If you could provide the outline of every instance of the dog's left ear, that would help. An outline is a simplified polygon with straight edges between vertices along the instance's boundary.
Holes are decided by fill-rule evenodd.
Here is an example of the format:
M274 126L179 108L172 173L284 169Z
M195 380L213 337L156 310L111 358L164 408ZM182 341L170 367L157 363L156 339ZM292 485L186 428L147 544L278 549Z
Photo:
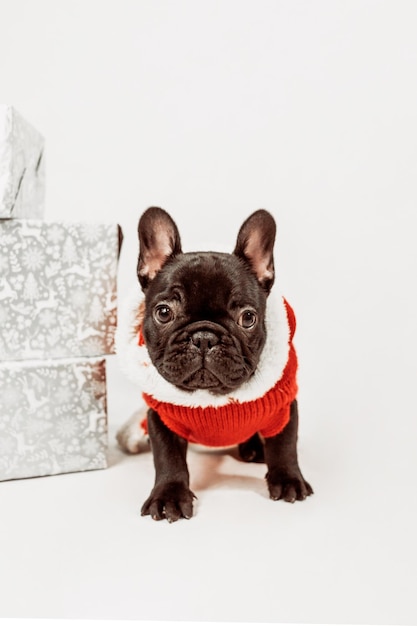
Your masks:
M261 209L252 214L242 225L238 234L235 250L233 253L247 263L255 274L259 282L268 294L274 282L274 269L273 250L276 232L276 226L275 221L271 214L265 210Z

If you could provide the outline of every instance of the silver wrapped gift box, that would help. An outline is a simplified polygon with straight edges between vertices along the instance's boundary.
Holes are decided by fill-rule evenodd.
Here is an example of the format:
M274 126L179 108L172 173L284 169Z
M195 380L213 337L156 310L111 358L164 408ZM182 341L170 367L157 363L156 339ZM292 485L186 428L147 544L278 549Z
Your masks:
M44 211L45 190L44 157L44 137L24 119L12 106L5 104L0 104L0 218L42 218Z
M5 480L107 468L106 452L107 448L106 375L104 359L65 359L0 363L0 471L0 480Z
M49 222L38 220L2 220L0 224L0 360L59 358L106 355L114 353L114 338L116 326L117 267L121 241L121 230L117 224Z

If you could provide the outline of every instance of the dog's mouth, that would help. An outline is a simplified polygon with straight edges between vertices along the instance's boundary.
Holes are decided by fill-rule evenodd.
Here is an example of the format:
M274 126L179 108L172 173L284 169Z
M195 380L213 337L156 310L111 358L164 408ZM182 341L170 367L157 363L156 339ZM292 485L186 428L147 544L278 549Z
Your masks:
M194 367L189 363L188 370L184 377L184 371L180 373L172 371L167 363L164 363L164 367L159 370L162 375L170 382L174 384L179 388L186 391L206 390L216 395L223 395L233 391L249 378L251 374L250 370L242 365L233 372L222 362L214 362L209 359L204 363L200 359L198 363L194 362Z
M192 390L199 389L215 390L222 385L221 381L211 372L205 368L201 368L194 373L187 379L182 382L182 385L188 389Z
M215 395L226 395L236 390L249 376L240 377L235 381L223 381L214 374L206 369L202 368L186 379L181 382L175 382L176 386L180 389L191 392L198 390L205 390Z

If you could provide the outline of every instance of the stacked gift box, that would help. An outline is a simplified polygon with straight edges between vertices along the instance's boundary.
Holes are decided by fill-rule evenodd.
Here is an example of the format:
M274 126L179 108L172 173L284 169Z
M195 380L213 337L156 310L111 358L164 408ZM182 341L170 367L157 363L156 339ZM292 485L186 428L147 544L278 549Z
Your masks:
M118 224L75 222L49 222L43 220L44 192L44 141L41 135L10 106L0 104L0 480L48 475L107 467L107 423L105 355L113 354L117 312L116 305L117 268L122 236Z

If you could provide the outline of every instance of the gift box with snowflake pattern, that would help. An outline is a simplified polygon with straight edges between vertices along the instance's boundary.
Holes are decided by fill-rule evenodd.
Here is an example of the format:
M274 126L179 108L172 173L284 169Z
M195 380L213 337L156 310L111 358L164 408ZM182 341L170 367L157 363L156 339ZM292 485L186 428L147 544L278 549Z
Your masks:
M12 106L5 104L0 104L0 218L41 218L44 211L45 188L44 181L44 139L41 134L26 121Z
M106 375L104 359L58 359L54 360L0 363L0 471L0 480L34 477L106 468L107 464L106 456L107 444Z
M117 224L56 222L47 222L39 220L2 220L0 224L0 360L12 360L96 356L114 353L114 337L116 326L116 303L117 269L121 238L120 228Z

